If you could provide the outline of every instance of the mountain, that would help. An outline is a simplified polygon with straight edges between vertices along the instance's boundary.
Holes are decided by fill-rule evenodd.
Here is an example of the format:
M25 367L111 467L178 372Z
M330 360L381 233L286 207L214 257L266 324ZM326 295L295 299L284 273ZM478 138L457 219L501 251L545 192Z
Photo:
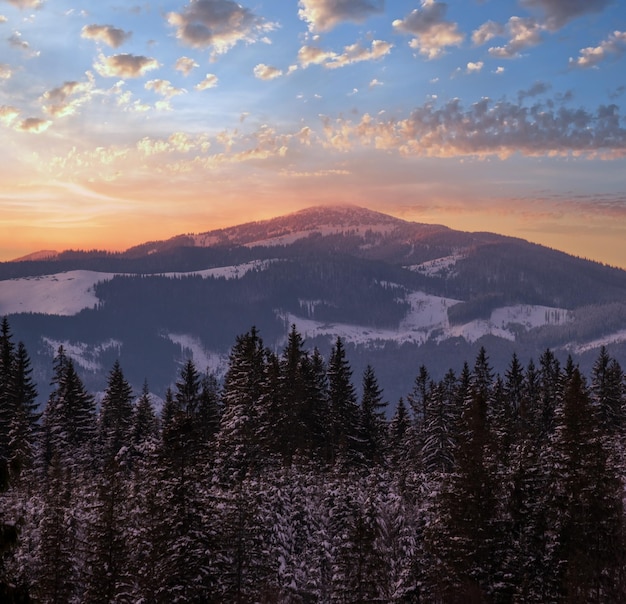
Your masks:
M345 340L357 387L366 364L373 365L388 400L393 403L410 391L421 363L443 375L450 367L459 372L464 361L472 361L479 347L485 345L495 370L504 371L515 351L524 364L550 347L563 360L569 353L587 370L603 344L622 365L626 365L626 271L585 260L519 239L488 233L460 232L443 226L411 222L355 206L313 207L270 220L144 243L119 254L100 251L66 251L53 256L0 264L0 316L7 315L16 338L24 341L33 359L42 396L46 394L54 351L61 344L77 360L91 389L100 390L116 357L137 391L147 378L151 390L161 395L175 380L181 362L192 354L199 368L221 373L235 337L256 325L268 347L281 351L289 328L294 323L305 338L305 346L327 352L338 335Z

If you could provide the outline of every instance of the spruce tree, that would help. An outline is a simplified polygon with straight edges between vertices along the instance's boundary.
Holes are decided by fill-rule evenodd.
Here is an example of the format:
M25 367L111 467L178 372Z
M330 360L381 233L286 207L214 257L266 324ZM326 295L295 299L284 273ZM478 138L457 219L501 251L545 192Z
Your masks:
M131 424L130 441L134 449L135 453L142 453L151 443L155 443L158 435L158 422L151 399L147 382L144 382L141 394L134 408Z
M456 377L453 371L449 370L443 380L437 384L432 386L427 398L426 412L422 432L421 458L423 470L429 474L446 474L452 471L454 462L454 427L458 421L458 408L455 401L456 393Z
M88 393L75 369L72 359L68 357L61 345L54 360L52 388L43 416L42 433L42 453L44 460L44 471L54 455L58 455L63 460L72 465L82 465L83 469L90 465L93 442L96 426L95 402L93 396Z
M9 461L11 456L10 447L10 431L15 411L15 402L12 395L14 363L14 345L8 319L4 317L0 325L0 490L9 482Z
M328 365L329 400L331 431L332 462L339 458L349 461L355 457L358 447L357 441L358 435L358 409L356 393L351 380L352 371L346 357L345 347L342 340L338 337L332 349Z
M624 375L619 363L608 354L607 349L603 346L596 361L593 366L591 377L591 389L592 401L598 408L603 430L608 434L617 435L623 432L624 424L624 408L623 404L625 391Z
M599 410L592 405L589 389L577 366L573 366L563 385L563 392L555 414L555 431L551 446L552 472L552 497L549 502L551 514L549 525L554 530L556 538L549 551L549 559L554 579L550 586L553 591L545 596L562 598L568 601L622 601L626 594L622 570L625 559L624 532L623 485L616 471L615 458L602 432Z
M365 459L369 463L379 463L383 461L386 448L386 424L385 411L387 404L384 400L373 368L369 364L363 373L362 392L360 411L360 447Z
M492 588L491 579L494 575L497 562L494 556L497 536L494 523L496 508L494 477L490 451L493 441L488 416L488 411L493 385L493 374L485 351L482 347L476 358L473 372L469 372L466 364L460 378L458 394L464 398L460 420L455 429L454 470L443 483L440 495L433 512L435 517L427 534L427 546L436 561L430 572L430 588L435 595L445 601L457 601L462 595L469 601L480 601L488 597Z
M13 417L11 421L9 435L9 445L10 455L9 464L10 472L14 480L19 480L23 471L31 468L35 454L35 443L40 415L38 411L37 396L37 390L32 378L32 369L29 356L24 345L20 340L14 358L11 393L13 412Z
M122 447L130 445L130 434L133 412L133 397L132 388L125 378L120 363L116 360L110 373L101 406L99 421L99 434L100 444L105 461L115 457Z
M245 475L256 467L259 462L259 450L260 444L258 436L259 426L258 419L260 402L264 392L266 359L265 348L257 330L254 326L248 333L237 337L229 356L229 363L222 390L223 413L220 419L220 428L216 441L219 467L223 480L242 480Z

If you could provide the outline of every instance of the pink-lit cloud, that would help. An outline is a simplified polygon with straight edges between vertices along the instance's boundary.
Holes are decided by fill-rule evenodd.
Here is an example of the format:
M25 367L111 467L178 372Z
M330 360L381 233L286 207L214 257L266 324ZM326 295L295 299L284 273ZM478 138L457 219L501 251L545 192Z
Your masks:
M133 78L144 76L149 71L156 69L160 66L159 62L154 58L138 55L128 54L124 53L110 56L105 56L101 54L97 62L94 66L95 70L103 77L110 77Z
M373 40L369 48L363 46L359 43L355 43L344 48L342 53L336 53L332 51L327 51L315 46L304 46L300 48L298 55L298 60L301 67L305 68L313 64L322 65L327 68L332 69L344 67L358 62L378 60L389 54L393 46L392 44L381 40Z
M278 68L261 63L255 66L253 71L254 75L257 79L266 80L272 80L281 77L283 74L282 70L278 69Z
M16 107L4 105L0 105L0 122L6 126L10 126L19 115L20 111Z
M92 73L87 73L87 82L69 81L60 86L45 92L42 98L42 102L44 110L47 114L53 117L62 117L74 114L81 105L88 101L94 88L94 79Z
M5 0L10 4L20 9L32 9L32 8L36 9L40 8L43 4L45 0Z
M613 3L613 0L521 0L521 4L526 7L531 9L536 8L544 15L547 26L552 30L560 29L564 25L574 19L589 14L600 13Z
M187 76L196 68L200 65L194 60L188 57L184 56L179 58L178 58L175 64L175 69L183 74L183 75Z
M116 48L120 46L131 37L132 33L110 25L103 25L91 24L83 27L81 31L81 37L87 39L103 42L111 47Z
M184 94L186 90L173 86L169 80L159 79L155 79L147 82L144 86L146 90L151 90L168 99L178 95Z
M510 18L505 27L509 40L505 45L489 48L489 55L499 58L516 58L525 50L537 45L541 42L541 33L546 30L546 26L542 24L532 17L525 18L514 16Z
M167 20L176 30L176 36L186 45L197 48L211 48L215 54L223 54L239 42L252 43L264 38L267 33L275 29L276 25L256 15L249 9L231 0L192 0L179 12L170 12L167 16Z
M26 132L38 134L46 131L50 126L52 122L41 118L30 117L25 119L18 124L17 129L21 131Z
M202 81L195 85L195 89L200 91L209 89L214 88L218 85L218 77L214 74L207 74L205 78Z
M561 156L576 155L611 158L626 157L626 130L621 124L622 118L616 105L600 106L593 112L580 108L554 107L553 103L526 105L505 100L495 101L485 98L465 108L457 98L442 105L427 103L415 109L409 117L399 120L376 119L367 114L356 123L344 118L333 120L324 118L325 144L340 151L347 151L361 145L372 146L378 149L396 150L402 154L429 157L491 156L506 158L516 154L531 156Z
M342 22L348 21L358 23L363 23L371 16L384 11L384 0L299 0L299 18L308 23L309 31L316 32L322 32L329 31Z
M589 47L581 49L579 57L569 59L569 63L571 67L582 68L587 68L596 67L611 56L618 57L622 55L626 52L626 32L614 31L596 47Z
M433 0L422 0L421 8L415 9L404 18L393 21L393 27L399 32L414 36L409 45L430 60L442 55L447 47L460 45L464 39L464 35L460 32L456 23L446 20L447 4Z

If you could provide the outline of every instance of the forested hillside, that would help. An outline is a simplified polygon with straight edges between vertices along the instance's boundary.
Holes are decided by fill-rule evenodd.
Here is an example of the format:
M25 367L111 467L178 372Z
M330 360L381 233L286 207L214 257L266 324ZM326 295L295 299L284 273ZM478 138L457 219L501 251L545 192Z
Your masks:
M549 349L524 367L513 354L503 375L495 374L485 348L457 374L451 370L439 381L423 365L390 420L374 366L355 377L342 340L338 337L326 359L317 349L308 350L294 326L282 352L271 352L255 327L235 338L223 381L202 372L188 359L160 409L155 409L146 383L141 393L133 392L118 361L113 362L101 401L88 392L70 355L60 346L54 359L52 391L41 416L36 410L36 391L27 350L13 335L6 318L0 328L0 602L89 602L324 603L337 602L617 602L626 601L624 506L626 384L621 366L602 349L588 377L570 360L562 365Z

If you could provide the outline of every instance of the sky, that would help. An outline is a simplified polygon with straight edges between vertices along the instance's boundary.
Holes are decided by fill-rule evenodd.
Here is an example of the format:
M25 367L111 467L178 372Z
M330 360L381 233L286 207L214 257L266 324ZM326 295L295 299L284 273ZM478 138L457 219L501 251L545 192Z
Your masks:
M45 249L126 249L134 244L264 219L320 204L354 204L417 222L444 224L465 231L490 231L522 238L626 269L626 5L623 0L248 0L128 1L0 0L0 262Z

